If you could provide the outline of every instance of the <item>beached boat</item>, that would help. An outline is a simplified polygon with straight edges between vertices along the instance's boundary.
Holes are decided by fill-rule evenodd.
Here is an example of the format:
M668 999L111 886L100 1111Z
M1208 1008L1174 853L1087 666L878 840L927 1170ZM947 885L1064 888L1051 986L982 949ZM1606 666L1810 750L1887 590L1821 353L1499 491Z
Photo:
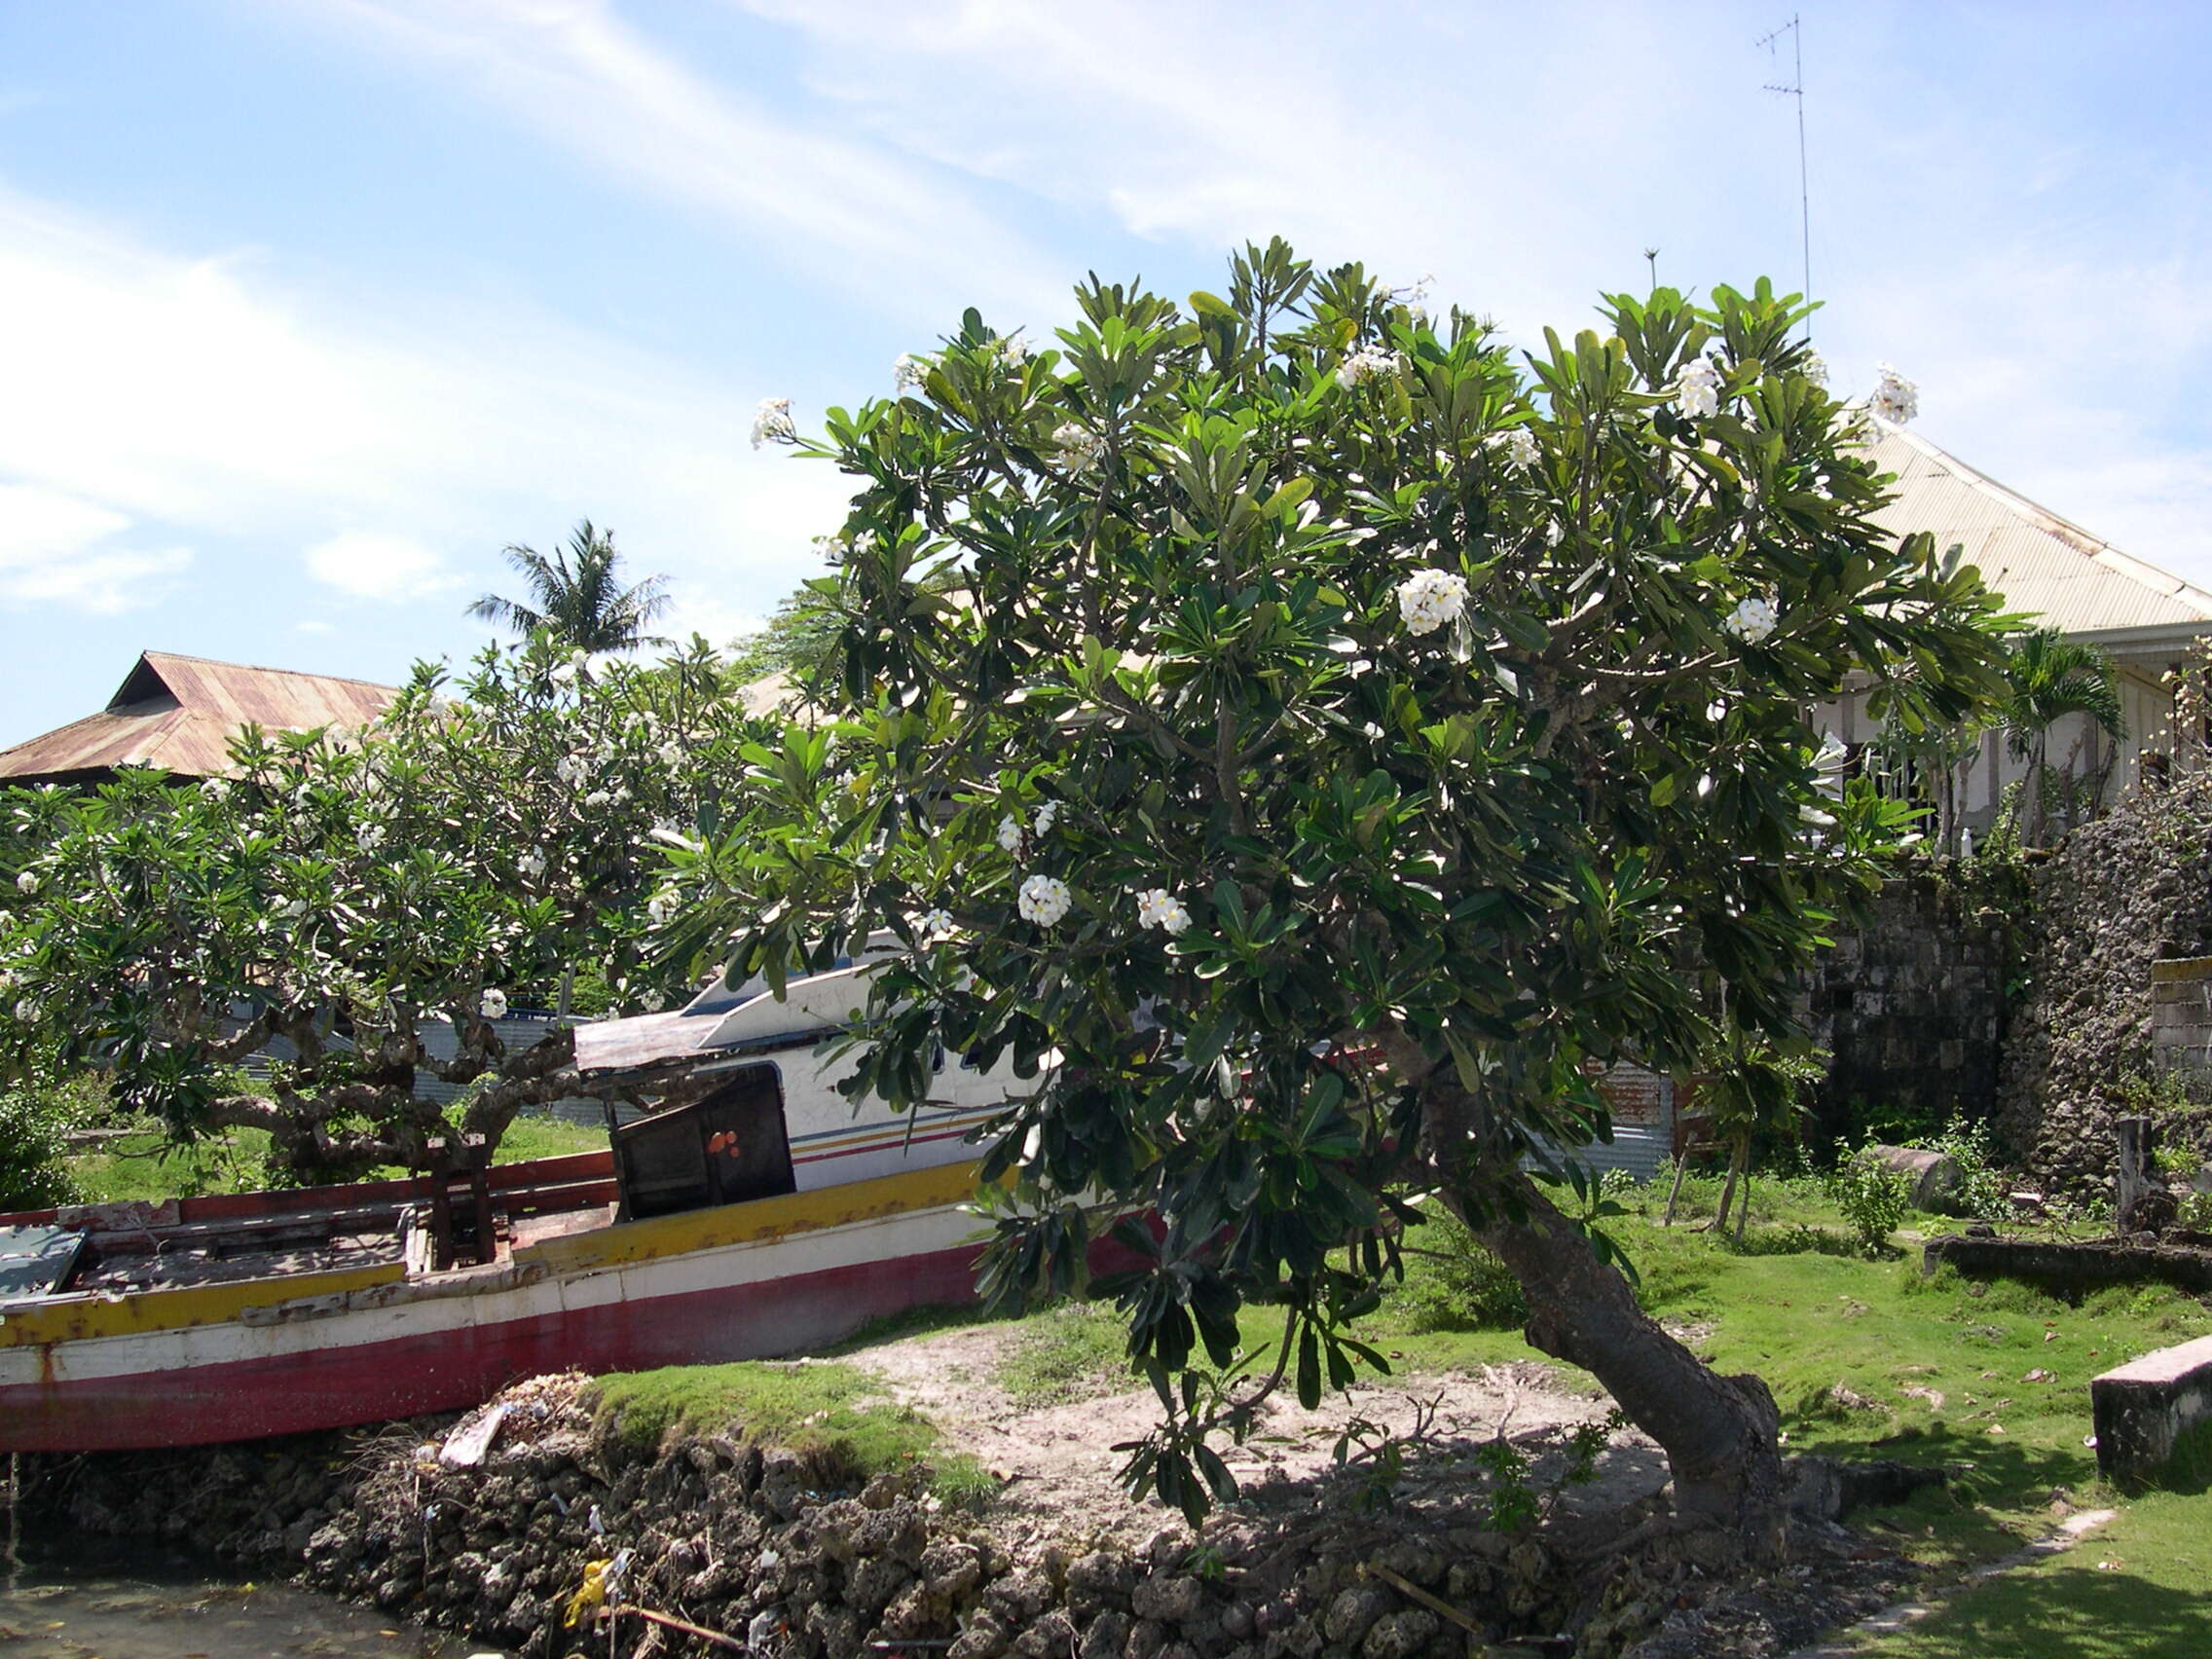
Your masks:
M473 1405L517 1377L572 1367L594 1372L787 1354L833 1341L880 1314L972 1297L978 1221L961 1207L975 1190L973 1130L1025 1082L941 1059L930 1108L907 1116L847 1101L832 1087L844 1068L817 1056L818 1040L864 1000L859 967L793 982L786 998L711 991L680 1013L579 1026L576 1063L584 1074L680 1078L685 1102L614 1127L608 1151L485 1169L459 1155L436 1176L348 1186L0 1215L0 1452L110 1450L208 1443L373 1421Z

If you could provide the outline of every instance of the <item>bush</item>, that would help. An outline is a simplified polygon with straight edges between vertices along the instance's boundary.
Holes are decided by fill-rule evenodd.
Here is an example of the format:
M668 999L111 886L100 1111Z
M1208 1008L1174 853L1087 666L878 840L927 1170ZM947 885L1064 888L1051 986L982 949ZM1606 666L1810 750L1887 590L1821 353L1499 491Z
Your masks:
M1990 1125L1985 1122L1969 1124L1963 1118L1953 1117L1939 1133L1921 1136L1905 1144L1917 1149L1935 1152L1951 1160L1960 1171L1960 1185L1948 1200L1950 1212L1977 1219L1995 1221L2007 1218L2011 1212L2009 1186L1993 1165Z
M79 1200L76 1181L67 1167L64 1135L74 1120L69 1096L62 1092L20 1085L0 1089L0 1212L40 1208Z
M1862 1249L1871 1257L1886 1249L1890 1235L1900 1223L1908 1207L1909 1185L1903 1176L1862 1154L1844 1161L1828 1179L1828 1193L1849 1225L1857 1232Z
M1422 1254L1409 1255L1407 1279L1396 1296L1411 1327L1419 1333L1519 1328L1530 1315L1520 1283L1497 1257L1482 1246L1464 1225L1448 1210L1431 1208L1428 1222L1410 1236L1407 1247Z

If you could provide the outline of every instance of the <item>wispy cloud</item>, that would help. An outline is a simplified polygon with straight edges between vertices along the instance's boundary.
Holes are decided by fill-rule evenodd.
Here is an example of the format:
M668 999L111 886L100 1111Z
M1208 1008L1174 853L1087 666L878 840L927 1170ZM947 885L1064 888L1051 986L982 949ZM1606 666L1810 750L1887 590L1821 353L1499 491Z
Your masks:
M1034 305L1064 292L1065 280L1030 237L976 203L965 179L892 146L854 139L831 108L793 113L697 72L598 0L490 0L461 8L441 0L343 0L326 16L474 92L592 166L636 182L680 206L706 214L773 250L770 257L896 308L972 301Z
M461 584L440 554L408 535L349 531L309 547L303 556L307 569L316 581L352 597L381 602L412 601L450 591Z
M190 549L172 546L152 549L123 545L133 521L127 515L53 490L0 483L0 602L15 607L49 601L84 611L104 614L144 607L163 597L192 560Z

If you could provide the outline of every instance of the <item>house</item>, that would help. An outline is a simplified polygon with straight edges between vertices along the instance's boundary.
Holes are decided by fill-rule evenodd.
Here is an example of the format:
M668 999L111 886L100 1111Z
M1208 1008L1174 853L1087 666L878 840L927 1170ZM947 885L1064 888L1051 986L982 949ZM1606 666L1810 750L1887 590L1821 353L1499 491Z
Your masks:
M2126 735L2115 744L2084 716L2068 716L2052 727L2047 753L2053 768L2096 785L2096 799L2106 803L2171 765L2173 696L2163 678L2182 664L2191 642L2212 635L2212 592L2134 556L2009 489L1919 435L1887 424L1870 453L1879 471L1895 474L1894 498L1875 518L1900 535L1926 530L1940 552L1956 544L2011 610L2032 614L2067 639L2101 646L2114 660ZM2027 763L2010 753L2003 730L1984 731L1970 758L1957 769L1959 822L1978 832L1994 819L2006 789L2026 777ZM1856 758L1878 741L1880 723L1868 718L1863 690L1821 706L1821 724Z
M0 786L92 785L112 780L119 767L145 765L193 781L237 775L228 754L231 741L249 723L273 730L359 729L375 720L397 695L396 688L356 680L235 664L152 650L144 651L103 711L0 751Z

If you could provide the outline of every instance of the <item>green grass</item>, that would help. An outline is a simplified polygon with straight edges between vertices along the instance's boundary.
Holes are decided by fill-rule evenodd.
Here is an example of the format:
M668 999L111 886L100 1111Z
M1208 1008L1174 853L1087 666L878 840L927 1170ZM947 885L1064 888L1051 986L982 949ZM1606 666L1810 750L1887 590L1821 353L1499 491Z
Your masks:
M934 1490L949 1499L970 1498L996 1488L986 1471L965 1455L937 1456L938 1432L924 1416L885 1400L880 1382L853 1364L828 1361L801 1363L751 1362L668 1368L602 1377L593 1383L600 1429L639 1453L648 1453L682 1433L726 1432L759 1444L785 1447L815 1460L825 1481L860 1485L881 1472L928 1464Z
M241 1127L187 1144L173 1143L165 1129L143 1123L130 1125L123 1136L91 1145L66 1161L86 1202L146 1200L262 1190L272 1185L266 1158L271 1138L265 1130ZM511 1124L493 1155L498 1165L606 1149L608 1142L604 1128L576 1126L550 1117L519 1117ZM364 1172L363 1180L397 1178L409 1173L398 1165L384 1165Z
M1024 1320L998 1368L998 1381L1019 1409L1032 1409L1082 1400L1134 1384L1126 1354L1126 1326L1112 1304L1074 1302L1054 1306Z

